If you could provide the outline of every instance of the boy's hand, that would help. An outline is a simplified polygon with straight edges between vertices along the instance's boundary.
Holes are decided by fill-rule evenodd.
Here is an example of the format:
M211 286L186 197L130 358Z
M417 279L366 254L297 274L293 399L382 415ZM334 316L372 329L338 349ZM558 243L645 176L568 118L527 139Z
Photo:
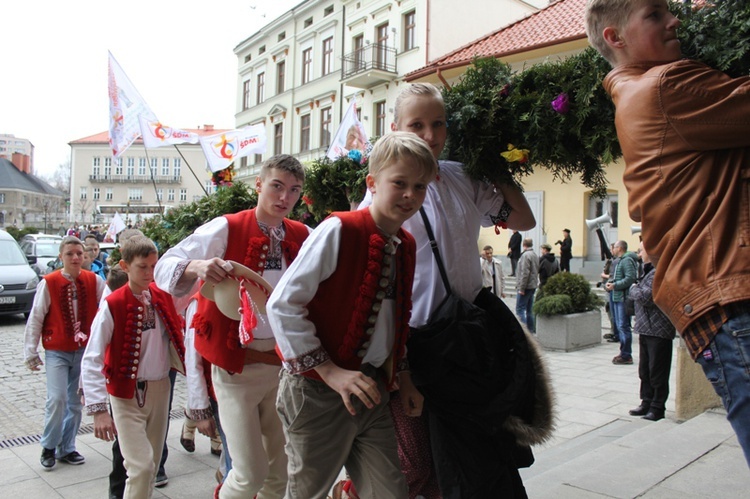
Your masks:
M198 278L207 283L214 285L224 280L232 268L231 264L220 258L214 258L206 260L191 260L185 270L184 275L192 279Z
M348 370L339 367L329 360L315 367L316 371L327 385L340 394L348 411L352 415L356 415L356 412L351 401L351 396L357 396L363 403L369 409L380 403L380 393L378 389L377 384L373 379L361 372Z
M414 385L411 379L410 373L408 371L399 372L399 394L404 411L408 416L415 417L419 417L422 413L424 398L423 396Z
M211 418L196 421L196 427L200 433L210 438L212 438L217 434L217 430L215 422L213 417L209 417Z
M102 412L94 413L94 433L95 437L109 442L110 441L114 440L117 433L114 422L111 416L108 412L104 411Z

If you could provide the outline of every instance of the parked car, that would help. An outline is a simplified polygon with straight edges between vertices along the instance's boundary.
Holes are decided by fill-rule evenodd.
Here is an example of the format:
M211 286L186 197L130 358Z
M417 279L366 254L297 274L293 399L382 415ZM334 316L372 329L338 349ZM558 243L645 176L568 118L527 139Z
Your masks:
M36 263L36 256L26 256L14 238L4 230L0 230L0 315L24 314L28 318L33 302L39 278L31 266Z
M59 254L59 246L62 240L62 236L43 234L29 234L22 237L20 243L21 248L27 256L36 256L37 262L32 266L39 276L45 275L53 270L49 264L57 258Z

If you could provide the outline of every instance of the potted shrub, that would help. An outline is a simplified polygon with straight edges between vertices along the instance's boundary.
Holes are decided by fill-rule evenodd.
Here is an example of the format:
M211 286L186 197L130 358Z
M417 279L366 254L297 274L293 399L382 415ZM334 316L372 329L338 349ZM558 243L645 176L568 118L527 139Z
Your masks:
M590 284L583 276L567 272L561 272L549 278L547 282L538 292L533 309L536 319L536 337L543 347L555 350L572 351L601 343L601 313L600 308L605 303L592 290Z

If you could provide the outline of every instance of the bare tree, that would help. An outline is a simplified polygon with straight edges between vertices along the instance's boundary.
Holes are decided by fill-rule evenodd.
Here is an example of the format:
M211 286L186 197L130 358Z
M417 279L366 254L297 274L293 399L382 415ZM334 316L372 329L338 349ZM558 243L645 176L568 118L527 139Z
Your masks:
M57 189L67 194L70 190L71 168L70 160L63 163L59 164L49 180L50 184Z

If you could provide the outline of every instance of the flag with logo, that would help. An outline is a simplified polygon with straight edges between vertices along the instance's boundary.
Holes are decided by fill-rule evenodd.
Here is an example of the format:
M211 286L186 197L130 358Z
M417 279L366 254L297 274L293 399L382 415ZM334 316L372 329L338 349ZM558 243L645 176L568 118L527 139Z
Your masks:
M342 119L336 134L328 150L326 156L333 161L342 156L346 156L350 150L357 149L366 157L372 148L363 125L361 123L357 117L356 106L354 98Z
M242 129L229 131L209 136L200 136L200 144L212 172L216 172L227 168L236 159L253 154L264 154L266 149L266 133L264 124L256 124Z
M109 111L109 141L114 159L120 157L135 140L141 136L140 124L138 117L142 115L156 122L156 117L110 52L109 54L108 75Z
M115 242L117 234L122 231L126 229L126 225L120 216L116 211L112 221L109 225L107 232L105 233L104 240L106 242Z
M199 135L193 132L186 131L165 126L158 120L150 119L143 115L139 115L139 120L142 139L145 147L150 148L156 148L169 145L186 143L195 144L199 143Z

